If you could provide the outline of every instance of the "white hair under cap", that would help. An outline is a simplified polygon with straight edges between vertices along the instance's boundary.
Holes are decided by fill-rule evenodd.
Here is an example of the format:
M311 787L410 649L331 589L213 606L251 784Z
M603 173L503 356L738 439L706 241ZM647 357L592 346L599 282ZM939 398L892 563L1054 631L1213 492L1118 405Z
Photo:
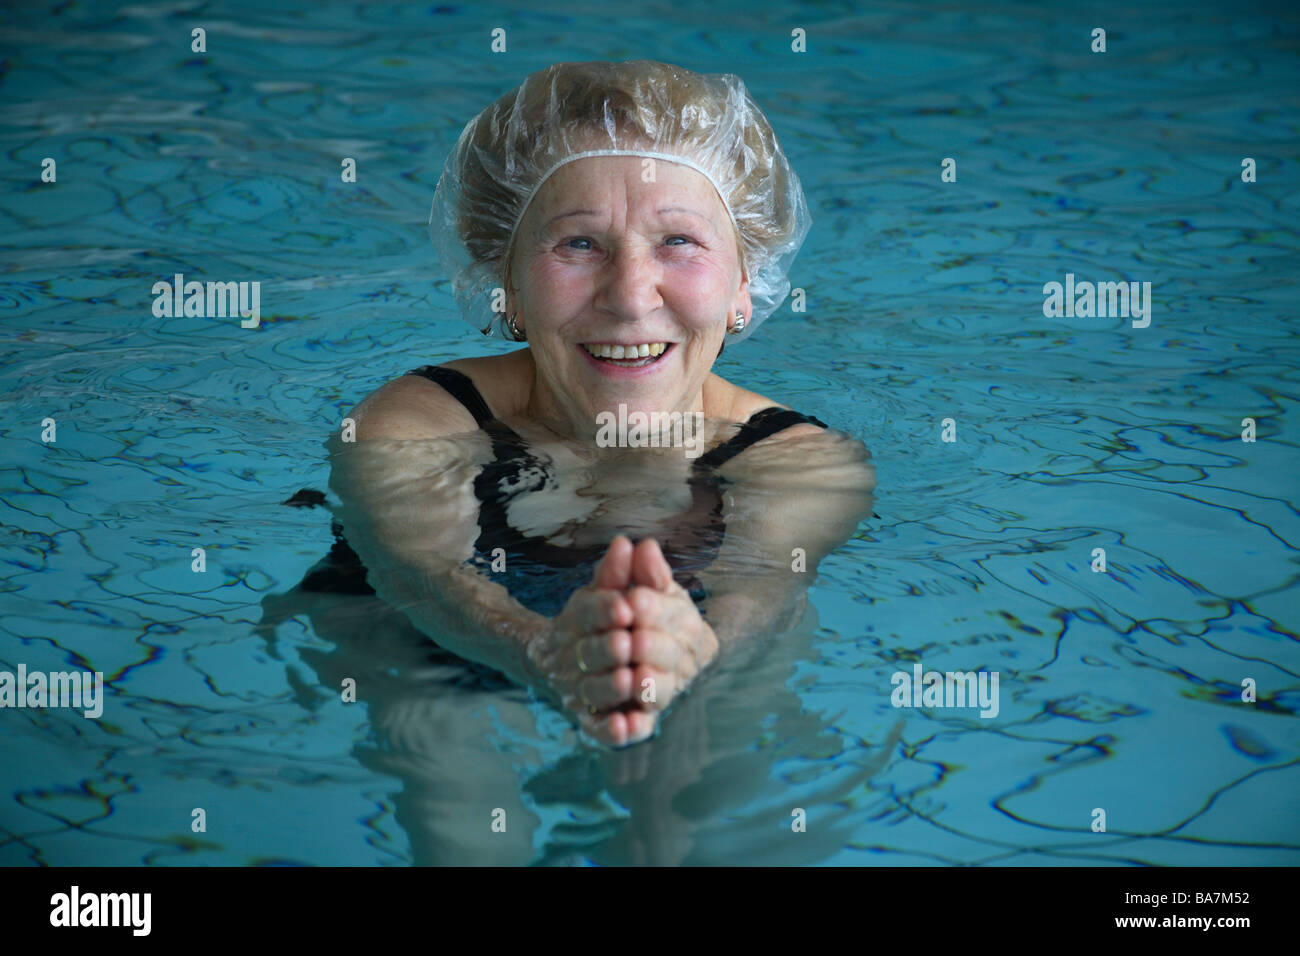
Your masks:
M754 312L742 332L727 337L727 345L742 341L783 302L790 289L788 271L809 229L810 217L802 189L768 122L738 77L728 74L702 74L654 61L560 63L531 75L468 123L446 162L435 193L429 221L430 234L463 316L478 330L503 335L504 315L493 309L495 289L505 286L504 269L515 233L531 201L552 174L567 163L591 156L622 155L649 157L685 165L710 179L738 232Z

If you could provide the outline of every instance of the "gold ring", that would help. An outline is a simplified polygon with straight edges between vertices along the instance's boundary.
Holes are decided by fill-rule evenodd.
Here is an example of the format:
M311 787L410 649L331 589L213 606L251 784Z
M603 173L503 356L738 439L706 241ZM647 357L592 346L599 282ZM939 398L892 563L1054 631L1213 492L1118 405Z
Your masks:
M581 640L576 643L577 648L576 655L577 662L581 672L585 674L590 672L584 660L583 661Z

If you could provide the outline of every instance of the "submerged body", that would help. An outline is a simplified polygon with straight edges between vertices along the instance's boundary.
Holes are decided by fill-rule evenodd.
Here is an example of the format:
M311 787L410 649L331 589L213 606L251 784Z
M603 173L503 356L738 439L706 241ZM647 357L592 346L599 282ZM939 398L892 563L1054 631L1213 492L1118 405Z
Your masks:
M408 373L432 381L461 403L490 440L493 454L474 478L479 530L471 560L478 569L501 577L514 598L539 614L557 615L572 591L588 582L609 541L620 534L657 540L675 579L697 603L708 596L696 572L712 565L726 536L723 467L754 444L804 423L826 428L818 419L773 405L753 414L732 436L703 454L705 430L715 431L699 413L698 449L688 451L685 470L679 453L641 454L598 442L595 447L555 438L534 447L497 417L469 377L453 368L425 366ZM329 564L304 582L309 590L374 593L365 580L365 569L335 523L337 542ZM678 446L671 445L672 434L655 435L655 447L681 448L682 429L677 429Z
M318 589L374 589L434 640L464 657L487 664L555 699L599 739L618 744L648 736L657 715L720 652L797 614L818 561L869 515L874 476L861 443L711 375L709 393L724 401L705 406L704 454L690 459L678 448L601 448L527 414L528 349L505 356L449 363L444 369L399 377L374 393L354 413L357 443L336 442L331 485L344 503L339 515L348 541L336 547L336 561L316 573ZM655 616L656 627L638 627L633 603ZM564 665L546 667L550 645L561 648ZM654 681L654 700L642 701L645 679ZM354 548L367 570L347 563ZM643 539L635 553L626 537Z

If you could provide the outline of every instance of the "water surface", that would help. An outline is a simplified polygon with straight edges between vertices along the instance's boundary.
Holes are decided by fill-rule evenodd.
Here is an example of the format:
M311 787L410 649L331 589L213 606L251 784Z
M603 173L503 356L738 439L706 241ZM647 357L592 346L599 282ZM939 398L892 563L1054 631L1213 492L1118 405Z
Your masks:
M818 863L831 865L1300 863L1296 476L1297 18L1283 5L899 5L820 4L792 16L730 1L706 6L567 4L562 14L499 7L107 3L11 10L3 37L3 315L0 669L102 670L110 695L98 722L57 710L0 712L0 862L7 864ZM740 74L770 118L803 182L815 222L791 280L809 296L807 313L780 312L714 370L865 441L878 467L876 514L821 565L806 627L705 680L665 720L655 741L614 754L583 745L558 713L431 645L372 599L294 596L291 589L332 543L326 512L282 505L297 489L327 487L326 437L364 394L410 367L494 351L460 320L422 232L437 175L464 122L528 73L560 60L645 58ZM153 317L151 287L174 275L263 282L261 328L225 319ZM929 669L999 671L1000 713L891 707L891 675L920 661ZM1044 317L1042 286L1065 278L1152 282L1153 322ZM508 54L489 53L491 27L508 29ZM207 26L208 55L189 52L193 26ZM344 676L366 688L356 704L338 698ZM1088 34L1106 25L1109 51L1091 54ZM808 53L788 52L792 27L808 31ZM358 182L339 182L342 156L358 160ZM58 183L38 182L43 157L57 159ZM941 158L958 160L958 182L940 182ZM191 548L207 548L207 573L191 572ZM496 807L511 821L505 836L487 828ZM791 809L807 810L807 833L791 833ZM44 418L58 421L57 443L39 440ZM1257 161L1258 181L1241 182L1242 158ZM1259 440L1242 443L1242 419L1255 419ZM191 831L193 808L206 809L207 832ZM1094 548L1106 549L1107 572L1091 572ZM1258 684L1257 703L1240 701L1245 678Z

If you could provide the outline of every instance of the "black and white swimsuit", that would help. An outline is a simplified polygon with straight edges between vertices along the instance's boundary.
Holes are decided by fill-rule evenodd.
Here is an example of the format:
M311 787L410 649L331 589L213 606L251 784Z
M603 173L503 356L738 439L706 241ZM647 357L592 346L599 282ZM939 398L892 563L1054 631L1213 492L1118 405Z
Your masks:
M556 545L543 536L523 534L508 522L507 506L517 496L538 491L554 480L550 466L529 452L519 435L495 417L470 378L457 371L426 365L407 373L429 378L462 403L492 442L494 455L474 480L475 494L480 503L477 537L471 564L493 579L500 580L521 604L549 617L559 613L574 590L588 583L609 543L584 547ZM707 596L696 574L714 561L725 536L722 487L727 481L716 473L718 468L753 444L800 422L829 427L815 417L773 406L754 413L735 436L694 460L688 480L692 504L683 512L662 523L662 533L654 533L678 583L698 602ZM360 559L344 539L341 524L334 522L335 543L327 559L305 577L300 586L309 591L373 595ZM502 576L491 571L494 552L504 553L507 571Z

